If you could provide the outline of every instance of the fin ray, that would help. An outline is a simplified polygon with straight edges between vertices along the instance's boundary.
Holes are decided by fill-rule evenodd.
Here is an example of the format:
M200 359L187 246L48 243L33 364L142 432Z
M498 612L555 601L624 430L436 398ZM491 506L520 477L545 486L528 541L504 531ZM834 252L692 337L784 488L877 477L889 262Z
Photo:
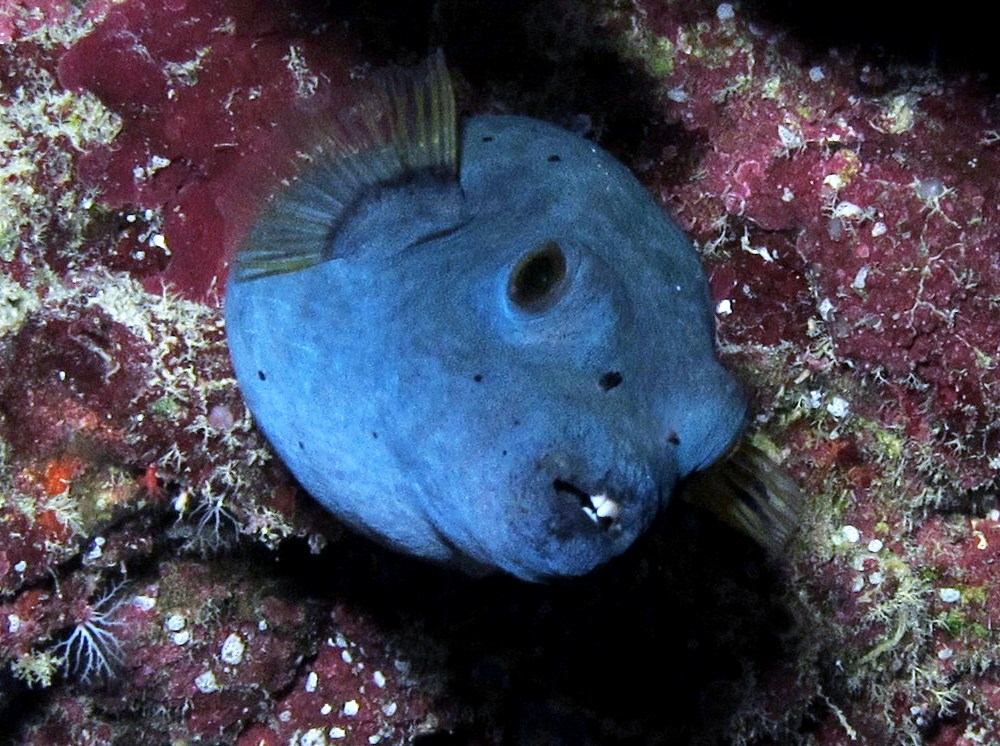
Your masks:
M438 50L417 67L409 69L394 68L375 76L375 89L351 111L312 128L319 133L311 147L302 155L285 187L268 199L264 212L237 253L233 269L233 279L243 281L307 269L329 259L333 235L355 204L375 187L404 180L416 174L429 173L441 179L458 179L457 120L454 93L442 50Z
M749 537L772 554L778 555L789 542L799 524L805 505L805 498L790 476L763 451L744 439L728 457L690 478L683 493L684 499L711 512L721 520Z

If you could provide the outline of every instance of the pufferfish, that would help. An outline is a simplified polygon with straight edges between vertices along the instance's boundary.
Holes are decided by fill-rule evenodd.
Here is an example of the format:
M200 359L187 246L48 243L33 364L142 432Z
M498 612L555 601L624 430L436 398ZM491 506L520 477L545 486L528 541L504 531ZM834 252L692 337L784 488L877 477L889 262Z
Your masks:
M417 68L385 75L351 115L336 118L283 189L273 196L235 257L225 297L225 321L232 361L247 405L274 448L306 491L349 526L399 551L476 571L499 569L530 581L582 575L623 552L646 530L686 476L705 468L729 451L745 427L747 404L742 388L716 358L714 317L704 274L691 242L621 163L582 136L523 115L458 117L449 75L440 52Z

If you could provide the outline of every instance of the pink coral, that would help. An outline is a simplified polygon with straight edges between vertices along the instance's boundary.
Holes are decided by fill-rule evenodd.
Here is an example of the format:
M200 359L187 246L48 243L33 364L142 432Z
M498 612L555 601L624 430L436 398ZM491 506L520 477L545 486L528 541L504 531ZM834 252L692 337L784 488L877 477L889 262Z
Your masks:
M753 436L798 478L809 498L803 529L781 572L768 569L756 552L679 505L635 552L576 586L530 590L502 581L464 581L393 557L347 535L296 490L251 423L231 378L216 298L230 251L294 141L287 124L339 106L341 86L389 56L416 59L414 30L356 2L325 16L299 2L0 2L0 137L0 664L0 709L18 695L27 715L12 724L17 742L102 744L149 737L246 744L343 737L350 743L397 741L436 731L470 744L549 737L574 742L888 743L906 739L955 745L999 732L995 645L998 445L998 358L1000 117L991 91L973 76L902 66L855 49L810 48L730 3L526 3L521 17L493 4L444 5L432 21L469 109L526 111L589 130L627 161L700 243L708 269L726 358L751 385L758 403ZM89 688L58 664L59 650L124 572L127 582L109 619L123 656L116 678Z

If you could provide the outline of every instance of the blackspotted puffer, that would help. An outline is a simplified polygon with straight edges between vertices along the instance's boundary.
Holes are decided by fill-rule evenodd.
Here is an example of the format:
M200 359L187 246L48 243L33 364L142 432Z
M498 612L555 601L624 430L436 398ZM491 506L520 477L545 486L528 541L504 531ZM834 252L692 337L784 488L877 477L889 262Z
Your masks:
M250 411L285 463L307 492L344 522L402 552L475 570L501 569L530 581L583 574L623 552L646 530L684 477L723 457L743 429L747 407L741 388L715 357L713 315L705 277L691 242L623 165L590 141L551 124L520 116L457 116L449 75L439 53L415 70L385 76L353 114L336 118L286 186L272 197L234 260L225 298L226 327L233 365Z

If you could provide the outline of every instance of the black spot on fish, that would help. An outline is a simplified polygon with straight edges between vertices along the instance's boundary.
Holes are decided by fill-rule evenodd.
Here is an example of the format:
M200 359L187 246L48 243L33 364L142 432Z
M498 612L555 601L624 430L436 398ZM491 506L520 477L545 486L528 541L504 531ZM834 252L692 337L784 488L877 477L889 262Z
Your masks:
M617 371L611 371L602 375L599 380L599 385L603 390L608 391L620 385L623 381L623 377L621 373Z
M373 439L378 439L379 435L378 432L374 431L371 432Z
M483 136L482 139L483 142L491 142L494 140L494 136Z
M561 157L557 154L553 154L549 156L548 157L547 161L552 162L557 162L561 161Z
M266 381L266 376L263 370L258 370L257 374L259 379L262 381Z
M473 380L478 383L482 382L483 380L483 375L481 374L476 374L473 376Z

